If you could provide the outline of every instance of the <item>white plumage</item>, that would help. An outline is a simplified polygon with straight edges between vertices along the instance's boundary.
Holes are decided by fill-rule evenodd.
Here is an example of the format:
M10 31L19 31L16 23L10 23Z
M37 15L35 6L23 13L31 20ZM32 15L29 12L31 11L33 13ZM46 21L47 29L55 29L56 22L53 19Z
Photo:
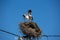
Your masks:
M26 20L32 21L33 19L32 15L29 13L27 14L25 14L23 15L24 19L28 19Z

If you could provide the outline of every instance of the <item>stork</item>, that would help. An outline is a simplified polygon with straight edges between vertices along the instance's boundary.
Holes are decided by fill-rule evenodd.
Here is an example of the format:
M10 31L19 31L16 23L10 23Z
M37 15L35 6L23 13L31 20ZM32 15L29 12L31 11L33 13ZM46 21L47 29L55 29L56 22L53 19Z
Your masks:
M23 14L24 19L29 20L27 21L32 21L33 19L32 15L31 14L32 11L30 10L29 9L27 14Z

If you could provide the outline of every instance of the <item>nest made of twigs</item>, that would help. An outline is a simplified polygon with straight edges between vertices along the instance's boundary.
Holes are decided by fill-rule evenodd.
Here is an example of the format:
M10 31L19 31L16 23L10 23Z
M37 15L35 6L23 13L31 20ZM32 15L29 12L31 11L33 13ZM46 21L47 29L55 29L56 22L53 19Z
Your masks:
M36 23L32 22L20 22L19 26L21 31L22 31L22 33L32 37L36 37L41 35L41 30Z

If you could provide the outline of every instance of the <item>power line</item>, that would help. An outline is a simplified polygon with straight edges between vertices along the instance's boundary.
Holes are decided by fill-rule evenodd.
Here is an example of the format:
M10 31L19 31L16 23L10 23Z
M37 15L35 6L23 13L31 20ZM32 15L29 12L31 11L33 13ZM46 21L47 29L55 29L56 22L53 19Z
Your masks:
M42 37L60 37L60 35L42 35Z
M4 32L15 36L19 37L19 36L10 32L0 29L1 32Z
M0 31L7 33L12 35L17 36L19 37L20 36L13 33L0 29ZM60 37L60 35L42 35L42 37Z
M42 35L42 37L46 37L47 39L48 40L50 39L47 38L51 37L60 37L60 35Z
M19 35L13 33L0 29L1 32L4 32L15 36L20 37ZM60 37L60 35L42 35L42 37L46 37L47 39L48 40L48 37Z

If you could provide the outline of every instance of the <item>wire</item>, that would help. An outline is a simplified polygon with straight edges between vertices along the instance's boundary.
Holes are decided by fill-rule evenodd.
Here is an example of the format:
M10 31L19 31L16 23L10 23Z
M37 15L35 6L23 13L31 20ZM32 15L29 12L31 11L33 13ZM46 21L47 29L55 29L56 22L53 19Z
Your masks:
M41 35L44 37L60 37L60 35Z
M47 40L48 40L48 37L60 37L60 35L42 35L42 37L47 37ZM20 37L20 36L7 31L0 29L1 32L4 32L15 36Z
M1 32L4 32L15 36L19 37L21 37L17 35L4 30L0 29Z
M46 37L47 39L48 40L48 37L60 37L60 35L42 35L42 37Z

